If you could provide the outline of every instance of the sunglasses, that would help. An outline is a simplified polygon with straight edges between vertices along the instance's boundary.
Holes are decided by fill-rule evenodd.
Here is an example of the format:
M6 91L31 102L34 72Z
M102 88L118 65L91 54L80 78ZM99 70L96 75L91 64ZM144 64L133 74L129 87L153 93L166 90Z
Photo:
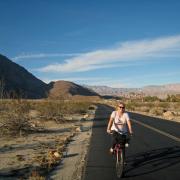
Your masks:
M125 107L119 106L118 105L119 108L124 109L125 109Z

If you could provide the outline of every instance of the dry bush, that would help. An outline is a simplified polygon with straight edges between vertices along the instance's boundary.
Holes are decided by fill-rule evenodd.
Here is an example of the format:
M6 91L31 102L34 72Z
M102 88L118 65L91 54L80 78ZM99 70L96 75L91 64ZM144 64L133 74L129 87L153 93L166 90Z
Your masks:
M126 101L124 101L126 105L126 108L129 110L135 111L139 108L146 106L145 104L147 103L143 103L135 100L130 100L132 101L128 100Z
M72 102L67 102L66 107L65 105L66 112L64 113L68 114L66 113L73 114L83 114L87 112L91 104L90 102L82 102L70 101Z
M178 103L173 103L173 109L180 112L180 102L176 102Z
M8 104L6 111L4 111L1 115L1 130L0 135L3 136L7 135L14 136L22 135L30 130L31 126L29 122L28 113L30 108L30 104L26 101L19 100L17 101L13 100L12 102Z
M59 102L53 101L45 101L43 102L37 103L36 108L36 110L38 110L42 116L47 118L48 119L52 119L54 117L62 117L63 113L64 105L64 103L60 101Z
M31 123L30 125L30 120L32 120L32 117L30 117L30 110L35 110L39 112L38 115L40 117L33 117L36 118L41 118L49 120L54 120L59 123L63 120L63 116L68 114L85 114L88 110L88 109L91 104L90 102L78 101L80 102L74 101L67 101L45 100L37 101L23 100L7 100L0 104L0 127L2 127L2 132L1 130L0 135L21 135L28 132L30 130L32 130Z
M145 112L149 112L150 110L150 108L146 106L141 106L143 107L136 108L136 111Z
M137 106L137 103L132 101L128 102L127 101L126 106L127 110L131 111L135 111Z
M29 178L27 179L30 180L45 180L45 177L41 176L38 171L32 171L32 172Z
M166 102L160 102L160 104L159 102L157 106L160 107L164 108L165 109L169 109L170 105L170 103Z
M48 119L54 119L56 117L62 118L64 114L79 114L86 113L90 104L89 102L85 102L61 101L57 101L53 100L55 101L46 101L38 103L37 102L36 108L41 114L42 116L47 118Z
M151 108L149 112L149 113L154 115L159 116L163 115L163 111L164 112L162 108Z

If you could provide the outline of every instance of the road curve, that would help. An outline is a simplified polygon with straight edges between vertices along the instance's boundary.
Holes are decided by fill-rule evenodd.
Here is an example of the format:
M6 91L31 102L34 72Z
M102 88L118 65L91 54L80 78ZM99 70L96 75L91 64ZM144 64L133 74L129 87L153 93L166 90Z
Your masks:
M168 180L180 180L180 142L165 135L166 134L171 135L176 138L180 138L180 123L172 122L156 118L146 116L134 113L129 113L131 118L135 120L132 123L134 132L134 136L131 141L130 147L127 148L126 159L127 165L125 168L125 175L123 179L134 180L155 180L159 179ZM87 158L86 166L83 177L83 180L114 180L118 179L115 173L115 161L109 153L110 141L110 136L106 133L106 129L108 121L112 108L104 105L100 105L96 112L96 117L94 121L90 146L89 151ZM145 126L136 122L140 122L149 126L152 127L152 129ZM154 131L153 128L157 129L161 132L166 133L162 134L157 131Z

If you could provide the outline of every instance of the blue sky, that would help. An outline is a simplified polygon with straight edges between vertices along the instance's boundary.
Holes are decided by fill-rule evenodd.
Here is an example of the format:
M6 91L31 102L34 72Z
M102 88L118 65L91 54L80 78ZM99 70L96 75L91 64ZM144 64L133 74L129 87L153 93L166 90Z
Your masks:
M180 0L174 0L91 0L93 1L85 0L33 0L29 1L21 0L0 0L0 53L6 56L15 62L21 65L40 79L46 82L57 80L65 80L72 81L79 84L98 85L104 85L114 87L140 87L148 85L159 85L173 83L180 83Z

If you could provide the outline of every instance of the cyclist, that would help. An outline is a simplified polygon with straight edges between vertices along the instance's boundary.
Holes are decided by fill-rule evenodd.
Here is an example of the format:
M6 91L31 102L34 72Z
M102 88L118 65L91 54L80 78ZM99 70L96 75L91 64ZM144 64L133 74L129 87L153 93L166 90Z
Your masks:
M112 153L115 146L119 140L120 138L121 140L121 141L124 145L126 142L126 134L129 133L130 133L131 136L133 133L131 123L129 116L127 112L125 112L125 104L123 102L119 102L117 106L116 111L113 111L110 117L109 122L107 128L107 133L112 134L112 145L110 149L111 154ZM125 154L125 151L124 152Z

